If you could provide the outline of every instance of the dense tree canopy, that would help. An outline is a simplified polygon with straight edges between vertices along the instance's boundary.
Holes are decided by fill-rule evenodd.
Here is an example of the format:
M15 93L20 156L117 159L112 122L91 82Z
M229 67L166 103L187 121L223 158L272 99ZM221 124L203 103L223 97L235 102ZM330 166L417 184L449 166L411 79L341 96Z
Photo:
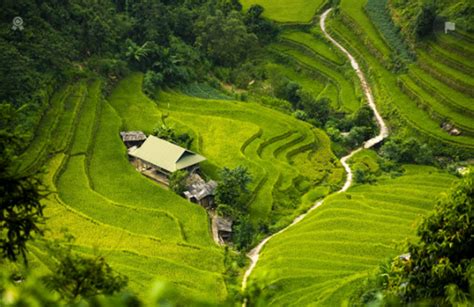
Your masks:
M19 115L18 126L32 138L34 129L47 106L54 88L72 79L98 72L113 81L124 75L128 68L148 72L143 89L152 97L159 87L180 84L207 78L217 66L235 67L249 58L253 48L258 48L259 40L256 34L267 36L262 32L273 31L272 24L263 20L258 13L247 15L241 11L242 7L237 0L179 1L158 0L154 1L141 0L119 1L106 0L98 1L89 0L73 1L43 1L39 2L21 0L17 1L5 1L2 5L0 35L0 102L4 101L18 108L26 106ZM18 15L25 21L22 30L12 30L12 19Z

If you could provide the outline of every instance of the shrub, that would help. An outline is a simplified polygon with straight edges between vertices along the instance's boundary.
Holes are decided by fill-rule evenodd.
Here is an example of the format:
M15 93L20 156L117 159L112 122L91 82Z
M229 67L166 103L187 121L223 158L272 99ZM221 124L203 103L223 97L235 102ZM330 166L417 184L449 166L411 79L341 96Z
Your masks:
M426 144L422 144L416 139L412 137L407 139L395 138L391 139L384 144L381 149L381 155L386 158L400 163L408 163L429 164L433 164L434 160L433 152L430 147Z
M308 118L308 114L305 112L301 110L297 110L291 114L296 118L300 120L306 121Z
M414 29L413 29L416 39L422 39L432 33L436 16L435 6L429 4L425 4L418 13L415 18L414 25Z
M230 206L223 204L221 204L217 206L216 211L217 215L224 217L232 218L236 218L236 213L234 209Z
M162 85L164 78L162 74L151 70L149 70L145 75L143 81L143 89L144 93L148 95L149 97L154 98L156 92L158 88Z
M188 176L188 172L183 170L179 170L171 174L169 181L169 188L177 194L180 195L186 190L186 180Z
M57 263L54 267L52 274L45 277L46 284L61 294L61 296L67 300L74 300L79 297L89 298L100 294L111 295L122 290L128 284L128 277L115 273L102 256L86 257L72 251L72 236L68 236L67 244L60 244L60 242L48 243L47 249L50 257Z
M242 250L246 248L251 245L252 241L255 231L254 227L249 218L246 216L240 219L233 228L234 232L233 233L233 241L237 249Z
M370 171L359 168L356 168L354 172L354 179L356 183L364 184L365 183L374 183L375 181L375 177Z
M246 196L248 195L248 185L252 180L247 168L239 166L234 169L229 169L225 167L220 174L221 179L216 190L216 202L219 204L223 204L231 206L235 210L240 213L245 213L247 210Z
M188 133L184 133L180 134L176 133L173 128L169 127L164 124L163 125L156 127L153 131L153 135L168 141L189 149L191 147L192 143L194 140Z

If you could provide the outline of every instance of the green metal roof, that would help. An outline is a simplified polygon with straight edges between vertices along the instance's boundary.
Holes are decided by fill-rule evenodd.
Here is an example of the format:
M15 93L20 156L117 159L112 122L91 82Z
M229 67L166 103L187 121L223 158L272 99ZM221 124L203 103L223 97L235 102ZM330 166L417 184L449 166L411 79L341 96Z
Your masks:
M130 155L168 171L173 172L189 167L205 160L207 160L204 157L184 148L154 136L149 136L141 147L130 153Z

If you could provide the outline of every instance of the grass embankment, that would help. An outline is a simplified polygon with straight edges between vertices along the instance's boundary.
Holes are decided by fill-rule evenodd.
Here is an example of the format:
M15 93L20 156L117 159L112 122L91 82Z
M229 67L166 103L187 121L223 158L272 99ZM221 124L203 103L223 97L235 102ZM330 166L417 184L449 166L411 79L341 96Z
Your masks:
M320 306L341 306L367 277L376 270L383 261L400 253L399 244L407 238L414 238L416 221L429 213L441 193L450 187L455 178L430 167L405 165L406 173L400 177L393 179L388 176L381 177L375 185L356 185L347 192L330 196L321 207L311 213L301 222L282 234L275 237L263 249L259 263L251 277L251 282L257 281L266 286L264 292L269 295L269 303L273 305L290 305L299 306L313 304ZM374 167L376 161L370 161L372 154L361 157L359 162Z
M118 134L123 122L111 106L101 96L101 82L82 82L68 88L70 98L62 100L54 110L55 116L46 115L44 127L51 127L44 133L55 137L38 139L47 151L37 151L33 145L30 153L51 157L47 164L48 173L44 177L44 181L53 192L44 202L46 206L45 212L50 237L57 237L64 226L76 237L74 248L83 253L92 255L97 247L114 269L130 277L130 288L140 294L156 279L171 282L179 291L188 292L190 296L220 303L227 298L227 291L223 276L224 268L223 251L214 244L210 235L208 218L205 210L158 186L135 171L128 161L125 149ZM41 267L53 265L37 245L31 248L37 266L39 261L43 263Z
M336 158L331 152L329 138L321 131L292 117L251 102L244 103L235 101L206 100L188 96L173 92L161 92L157 104L140 94L142 75L136 73L120 83L112 94L111 101L113 106L124 119L125 129L150 131L155 127L162 124L161 118L165 115L167 124L195 136L194 148L209 160L203 164L203 169L211 175L216 176L216 169L226 166L231 168L241 165L248 167L254 179L251 187L252 197L250 212L252 219L259 222L266 222L277 228L288 223L297 212L309 206L314 199L306 197L314 194L313 189L318 186L333 188L340 184L343 178L343 171Z
M325 0L296 0L292 1L282 0L242 0L241 2L246 10L251 6L257 4L261 5L265 9L264 16L275 21L283 23L310 23L314 15L326 2Z

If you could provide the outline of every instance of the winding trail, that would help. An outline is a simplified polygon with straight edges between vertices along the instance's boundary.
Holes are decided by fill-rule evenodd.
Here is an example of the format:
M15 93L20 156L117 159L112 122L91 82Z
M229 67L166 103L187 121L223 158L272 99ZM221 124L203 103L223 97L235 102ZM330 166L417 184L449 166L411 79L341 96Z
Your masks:
M341 189L333 194L347 191L352 184L353 173L347 161L358 152L365 148L370 148L380 142L388 136L388 129L383 119L377 110L371 88L370 87L364 74L355 58L340 44L327 33L325 21L328 15L332 10L332 8L330 8L321 15L320 22L320 27L326 38L330 41L347 56L360 81L363 90L367 100L368 104L373 111L380 130L378 135L368 140L360 147L354 150L347 155L341 158L340 161L344 168L347 174L345 183ZM295 218L291 224L261 241L258 245L247 254L250 260L250 266L245 272L242 282L242 290L245 290L249 276L253 271L259 259L261 251L268 241L274 237L284 232L302 220L312 211L322 205L325 199L322 199L314 204L307 212Z

